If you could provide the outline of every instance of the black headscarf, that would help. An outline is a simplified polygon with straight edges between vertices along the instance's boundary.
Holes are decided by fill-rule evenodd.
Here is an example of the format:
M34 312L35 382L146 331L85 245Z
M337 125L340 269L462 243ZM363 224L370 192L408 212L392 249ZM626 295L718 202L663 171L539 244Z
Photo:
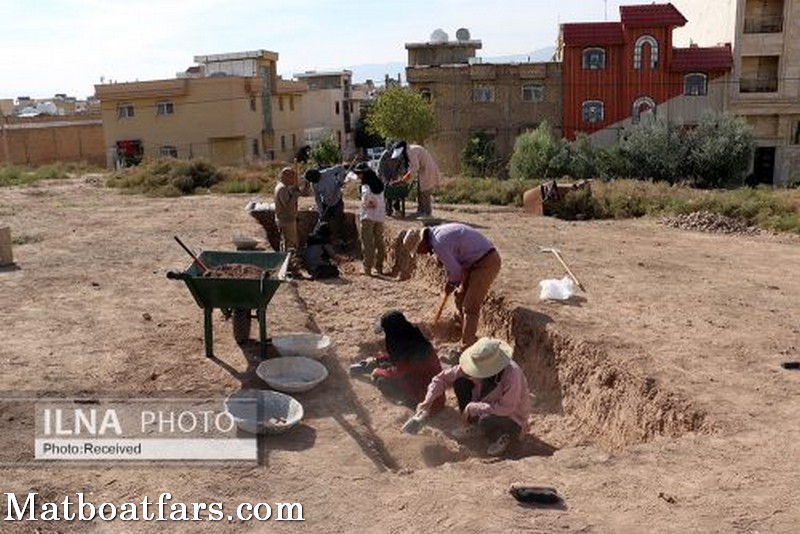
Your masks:
M432 345L419 328L408 321L401 311L393 310L383 314L380 324L384 331L386 348L390 360L394 362L404 361L424 360L432 349Z
M362 183L368 186L371 192L376 195L381 194L384 190L384 185L382 181L372 169L366 169L358 173Z
M396 150L402 148L402 152L400 158L403 164L406 169L409 167L408 150L407 142L404 140L400 140L393 146L393 150Z

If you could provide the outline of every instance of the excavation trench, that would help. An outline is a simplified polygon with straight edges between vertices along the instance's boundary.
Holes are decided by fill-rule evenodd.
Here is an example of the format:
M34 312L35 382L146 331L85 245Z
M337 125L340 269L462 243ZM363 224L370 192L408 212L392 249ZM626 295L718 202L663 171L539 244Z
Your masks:
M552 455L557 449L593 445L609 450L616 450L662 437L674 438L690 432L711 432L715 428L707 414L688 399L668 389L635 368L624 367L601 344L574 338L549 317L533 309L511 303L501 295L490 294L484 306L479 333L504 338L514 346L515 358L527 376L533 398L530 433L508 456L512 458ZM400 426L412 413L408 407L395 405L380 397L372 385L360 384L347 376L346 367L350 362L336 355L340 367L332 372L343 405L351 406L358 423L347 426L348 432L366 454L379 468L393 471L434 467L486 455L486 443L462 443L452 438L452 430L462 423L451 401L446 410L434 418L420 435L412 436L399 431ZM402 232L388 239L386 266L392 266L401 280L413 279L415 286L441 287L444 280L443 270L432 257L411 258L401 250ZM315 318L311 309L327 310L342 288L333 284L327 291L321 285L307 295L314 306L306 310L313 330L326 329L326 314ZM420 323L438 348L457 341L460 333L455 316L444 317L437 325ZM376 340L365 341L359 345L360 355L372 354L381 347ZM356 264L348 264L344 271L358 269Z
M714 426L707 413L679 394L664 387L656 380L635 369L623 368L599 343L577 339L565 332L547 316L532 309L509 303L502 295L490 294L481 317L480 333L502 337L514 346L516 360L525 372L534 398L531 431L535 437L557 448L592 444L611 450L646 442L662 436L675 438L690 432L712 432ZM443 281L443 273L440 266L429 258L421 258L414 266L412 261L405 274L425 281L438 288ZM452 341L459 328L446 324L430 330L438 343ZM399 258L402 254L401 248L394 246L391 252Z

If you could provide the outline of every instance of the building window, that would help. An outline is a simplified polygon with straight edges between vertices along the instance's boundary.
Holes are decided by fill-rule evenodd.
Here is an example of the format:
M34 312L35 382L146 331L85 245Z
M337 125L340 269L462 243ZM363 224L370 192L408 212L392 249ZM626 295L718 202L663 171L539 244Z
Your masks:
M495 101L495 93L494 86L490 85L476 85L473 90L473 101L479 103L489 103Z
M632 122L635 124L639 123L642 115L649 113L655 113L656 105L654 101L650 97L644 96L636 99L633 104L632 117Z
M684 80L684 95L689 96L702 96L707 95L707 78L706 74L696 73L685 75Z
M335 114L338 115L340 114L340 103L341 102L337 101L335 103Z
M283 111L284 109L284 103L283 96L279 96L278 101L279 106L279 111Z
M284 135L282 135L281 138L281 150L284 151L286 150L286 139Z
M169 145L165 145L160 147L160 151L159 152L161 157L168 157L177 158L178 154L177 147Z
M522 87L522 100L525 102L542 102L544 99L544 86L540 84L524 84Z
M251 111L256 111L257 109L257 105L256 98L253 96L251 96L250 99L250 107Z
M420 94L423 99L427 101L431 101L432 95L431 90L428 88L423 88L421 89L420 90Z
M603 121L604 115L604 105L602 101L596 100L587 101L582 104L582 117L584 122L595 123Z
M658 43L651 35L642 35L636 40L634 48L634 69L640 70L642 67L642 63L645 45L648 45L649 51L649 59L650 69L652 70L656 69L658 62Z
M174 113L174 104L170 101L161 101L156 103L156 115L170 115Z
M590 70L597 70L605 68L605 50L602 48L588 48L583 50L583 69Z
M133 104L129 103L125 103L123 104L119 104L117 110L117 114L119 119L126 118L130 118L134 117L134 108Z
M292 136L292 149L294 150L296 147L296 134L293 133Z
M795 127L793 139L793 143L796 144L800 144L800 121L799 121L795 123Z
M253 139L252 142L252 149L253 155L254 157L258 157L260 153L259 139Z
M295 107L294 100L294 98L291 94L289 97L289 105L290 111L294 111Z

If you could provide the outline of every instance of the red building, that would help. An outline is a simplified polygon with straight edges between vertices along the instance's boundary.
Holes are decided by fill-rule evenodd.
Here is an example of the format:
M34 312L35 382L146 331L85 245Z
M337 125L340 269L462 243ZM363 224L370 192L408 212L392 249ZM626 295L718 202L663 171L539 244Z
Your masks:
M675 123L690 125L695 124L705 109L723 110L726 102L727 78L733 64L730 44L713 47L673 48L672 43L672 29L686 24L687 20L671 3L627 6L620 6L621 22L583 23L562 23L560 39L563 68L563 134L572 140L578 132L586 132L599 142L613 143L624 125L638 122L643 113L651 113Z

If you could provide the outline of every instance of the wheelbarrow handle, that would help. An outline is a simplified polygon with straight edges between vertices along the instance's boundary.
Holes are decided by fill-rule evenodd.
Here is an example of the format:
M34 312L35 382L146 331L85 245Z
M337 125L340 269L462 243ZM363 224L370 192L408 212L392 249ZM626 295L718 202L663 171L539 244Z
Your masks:
M190 276L184 272L169 271L165 274L168 279L177 280L185 280Z

